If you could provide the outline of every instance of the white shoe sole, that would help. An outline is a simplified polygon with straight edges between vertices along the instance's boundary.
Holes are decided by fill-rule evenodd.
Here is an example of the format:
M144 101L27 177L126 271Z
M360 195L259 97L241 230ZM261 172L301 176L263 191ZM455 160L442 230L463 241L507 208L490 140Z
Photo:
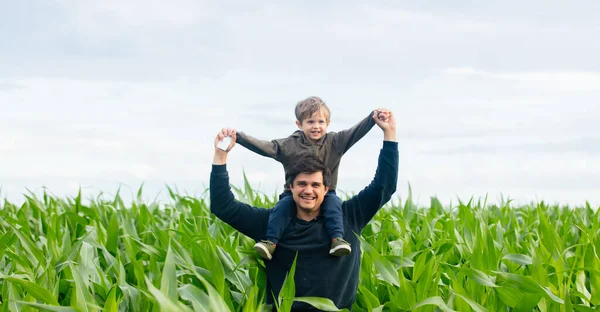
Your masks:
M271 260L272 258L272 256L266 247L259 243L258 243L254 245L255 251L257 248L261 249L256 251L264 258L268 258L266 259Z
M344 254L349 254L351 253L351 249L350 246L344 245L340 245L335 247L331 249L330 250L330 255L334 255L337 251L345 250L348 252L343 254L346 255Z

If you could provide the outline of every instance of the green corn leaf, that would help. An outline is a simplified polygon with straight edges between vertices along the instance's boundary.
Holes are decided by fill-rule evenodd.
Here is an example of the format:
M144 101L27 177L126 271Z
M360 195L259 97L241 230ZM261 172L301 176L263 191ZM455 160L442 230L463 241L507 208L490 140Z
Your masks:
M175 301L178 300L177 286L176 269L175 262L172 249L170 245L168 247L165 261L161 275L161 282L160 291L166 295L169 298Z
M497 287L494 277L488 275L477 269L465 268L463 270L468 277L478 284L488 287Z
M217 290L205 279L198 275L197 276L201 281L204 286L207 290L209 301L209 305L210 311L227 311L232 309L227 305L224 299L220 296Z
M389 260L379 254L376 249L363 238L357 235L357 236L361 242L361 246L365 249L365 256L366 256L371 258L375 267L380 274L383 280L395 286L400 286L400 283L397 271Z
M455 295L466 301L472 309L476 312L487 312L488 310L470 298L466 296L461 294L455 293Z
M286 312L290 311L294 301L296 288L295 287L295 281L294 279L295 277L296 261L298 256L297 253L290 269L285 279L282 287L279 293L277 301L279 307L279 311Z
M78 310L76 310L70 307L59 306L55 306L42 304L32 302L18 301L16 303L37 308L39 311L43 311L64 312L78 312Z
M433 296L426 299L420 302L413 307L412 310L415 310L423 306L428 305L434 305L439 309L444 312L458 312L448 307L448 306L441 297L437 296Z
M194 285L188 284L184 285L177 290L182 299L186 300L192 303L195 312L199 312L206 311L206 312L210 311L206 308L210 306L210 300L207 294Z
M119 303L116 296L117 290L117 286L113 286L110 290L105 302L104 309L103 307L103 312L118 312Z
M507 254L501 259L505 259L516 263L520 265L531 265L533 262L530 256L525 255L521 254Z
M178 301L172 299L165 293L156 288L148 279L145 280L148 290L154 297L161 311L178 312L190 312L193 311L182 303Z
M372 310L381 305L379 299L373 294L365 287L361 285L360 284L358 291L366 305L367 310Z
M4 280L17 285L21 286L27 293L31 295L35 298L43 302L53 305L58 306L59 304L53 294L45 288L38 285L29 281L19 278L4 275L0 273L0 280Z
M522 276L514 274L499 272L494 272L503 279L503 285L505 286L510 285L525 292L536 294L540 294L548 299L561 304L564 304L564 300L554 295L551 291L537 283L530 277L526 276Z
M92 295L89 291L89 289L87 285L84 281L81 274L73 264L70 264L69 267L72 273L75 285L75 297L71 298L74 300L76 308L81 311L90 312L97 311L97 308L93 304L94 300Z
M307 303L316 308L325 311L343 311L339 309L335 306L335 305L330 299L317 297L298 297L294 298L294 300L295 301L303 302ZM346 309L343 310L346 311Z

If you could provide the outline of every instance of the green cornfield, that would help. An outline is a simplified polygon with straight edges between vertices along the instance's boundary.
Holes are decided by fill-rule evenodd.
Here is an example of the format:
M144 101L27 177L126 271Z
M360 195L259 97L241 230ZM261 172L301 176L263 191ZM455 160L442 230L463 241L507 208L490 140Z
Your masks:
M255 243L210 214L208 192L196 196L182 195L169 188L170 200L166 202L143 202L141 188L132 202L125 203L119 194L83 199L81 192L71 197L59 198L47 194L25 194L22 203L17 205L5 200L0 205L0 311L264 311L266 298L264 265L252 248ZM494 205L481 200L458 203L447 208L433 197L428 207L417 207L411 202L410 189L403 201L397 196L379 212L360 236L362 253L359 288L353 311L596 311L600 305L600 215L597 207L561 207L538 203L526 206L512 206L510 202ZM288 311L294 299L308 302L324 310L337 311L330 300L319 298L299 298L295 296L292 267L280 296L275 298L277 310ZM255 192L246 180L245 186L234 189L239 200L261 207L272 207L277 197Z

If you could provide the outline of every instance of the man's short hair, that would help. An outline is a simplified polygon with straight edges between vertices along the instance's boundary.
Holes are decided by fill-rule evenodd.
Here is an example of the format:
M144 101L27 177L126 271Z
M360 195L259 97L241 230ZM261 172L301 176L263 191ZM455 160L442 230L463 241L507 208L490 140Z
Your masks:
M326 188L330 185L331 177L331 173L329 169L322 161L315 156L311 155L307 155L298 159L294 165L290 168L286 174L286 181L287 185L293 185L294 180L296 179L297 175L304 173L305 174L312 174L318 172L322 172L323 178L323 184Z
M295 111L296 118L301 124L304 119L310 118L314 113L324 109L326 113L326 119L329 124L330 118L331 113L328 107L322 99L316 96L311 96L301 101L296 104Z

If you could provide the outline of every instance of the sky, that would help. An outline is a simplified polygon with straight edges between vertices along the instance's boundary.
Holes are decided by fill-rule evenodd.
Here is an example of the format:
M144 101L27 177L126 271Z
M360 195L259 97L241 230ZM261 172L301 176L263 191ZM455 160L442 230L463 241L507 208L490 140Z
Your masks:
M579 206L585 204L600 205L600 35L599 1L454 1L450 2L430 1L289 1L284 4L271 1L242 1L148 0L106 1L31 0L0 2L0 197L19 203L29 191L38 194L44 190L58 196L75 196L80 187L84 197L115 194L120 187L122 196L132 196L143 183L146 200L167 200L167 185L187 194L200 197L208 187L215 134L223 127L231 127L265 140L283 138L295 131L294 104L309 96L320 96L332 110L330 132L349 128L379 106L392 110L396 116L400 155L399 181L395 198L407 199L410 184L415 202L426 206L433 195L448 205L487 198L489 204L511 199L516 203L546 203ZM356 193L369 184L374 175L383 136L377 125L342 158L337 189L342 195ZM228 164L232 184L241 186L244 171L254 188L271 195L282 191L283 169L279 162L254 154L238 145L229 155Z

